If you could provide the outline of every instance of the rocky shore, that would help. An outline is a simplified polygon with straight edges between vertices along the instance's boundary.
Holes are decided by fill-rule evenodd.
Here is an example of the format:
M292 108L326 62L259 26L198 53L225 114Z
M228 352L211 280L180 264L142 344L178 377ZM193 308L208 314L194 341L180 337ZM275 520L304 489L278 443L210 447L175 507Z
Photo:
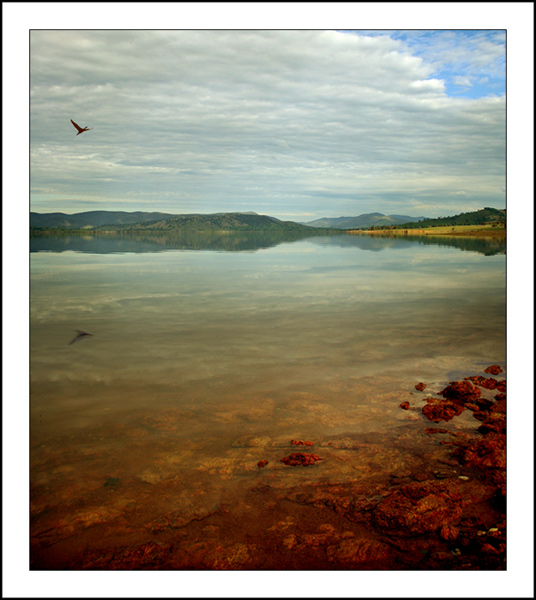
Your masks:
M419 382L394 404L407 414L408 421L386 435L358 434L335 435L321 440L290 439L269 445L265 439L238 440L234 446L252 459L243 487L204 505L204 510L181 510L150 519L143 512L130 507L128 513L92 514L76 536L76 523L58 540L59 531L34 530L32 541L32 569L149 570L497 570L506 569L506 383L499 365L492 365L484 371L433 392L426 382ZM111 494L121 482L111 477L103 486ZM474 417L469 425L456 426L462 414ZM324 476L310 480L311 473L320 473ZM355 474L345 478L333 474ZM167 494L163 483L159 492Z

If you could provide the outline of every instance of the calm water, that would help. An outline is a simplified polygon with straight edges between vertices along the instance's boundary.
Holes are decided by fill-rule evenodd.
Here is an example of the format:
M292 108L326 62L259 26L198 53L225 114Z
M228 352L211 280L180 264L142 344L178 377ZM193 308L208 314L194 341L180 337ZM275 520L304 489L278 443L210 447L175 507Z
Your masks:
M451 379L473 374L494 363L505 365L505 248L490 241L373 238L347 235L291 240L198 235L189 237L99 238L90 237L34 238L31 243L31 507L34 558L70 539L68 551L96 547L108 535L108 544L153 535L162 519L183 524L212 513L225 502L239 506L248 490L260 482L282 488L314 481L347 481L372 475L345 461L343 453L310 469L290 469L278 461L290 451L289 439L314 440L316 451L329 459L338 438L362 435L388 446L393 432L422 427L420 412L398 409L421 380L436 392ZM69 346L77 328L94 335ZM449 426L473 427L471 415ZM268 466L259 471L258 460L269 460ZM415 453L421 439L415 434Z

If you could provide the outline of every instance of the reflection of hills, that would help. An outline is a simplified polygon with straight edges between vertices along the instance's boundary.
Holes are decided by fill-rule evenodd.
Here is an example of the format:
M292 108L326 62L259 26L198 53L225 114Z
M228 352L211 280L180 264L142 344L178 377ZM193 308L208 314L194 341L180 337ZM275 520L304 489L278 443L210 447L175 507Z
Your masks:
M43 233L32 234L30 240L30 252L58 252L69 251L95 253L132 253L155 252L178 249L187 250L241 251L254 251L259 249L272 247L282 243L298 241L316 235L326 235L324 231L317 233L313 232L293 231L281 232L258 231L242 232L176 231L162 232L122 232L101 234Z
M254 232L209 232L205 231L133 232L122 232L102 234L42 233L35 233L30 236L30 252L56 252L71 251L101 254L114 253L137 253L173 250L252 251L306 239L320 245L335 245L341 247L352 247L375 252L390 248L399 250L412 247L417 244L426 244L457 248L463 251L477 252L486 255L504 254L506 250L506 239L466 237L451 237L413 236L403 237L399 235L338 234L330 235L320 229L317 233L293 231L279 232L258 231Z
M502 238L439 236L404 236L390 234L375 235L365 234L347 234L334 236L315 238L314 243L325 245L335 245L343 247L353 247L376 252L389 248L404 249L419 244L458 248L460 250L480 253L488 256L506 253L506 240Z

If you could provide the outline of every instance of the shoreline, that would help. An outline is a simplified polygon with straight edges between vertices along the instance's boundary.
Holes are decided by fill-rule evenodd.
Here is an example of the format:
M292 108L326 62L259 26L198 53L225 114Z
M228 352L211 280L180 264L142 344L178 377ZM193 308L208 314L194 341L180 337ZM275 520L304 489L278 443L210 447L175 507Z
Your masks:
M415 229L368 230L347 230L346 233L354 235L359 235L364 234L388 237L407 236L455 237L475 237L484 238L488 237L506 239L506 228L498 228L475 226L455 226L453 227L427 228Z

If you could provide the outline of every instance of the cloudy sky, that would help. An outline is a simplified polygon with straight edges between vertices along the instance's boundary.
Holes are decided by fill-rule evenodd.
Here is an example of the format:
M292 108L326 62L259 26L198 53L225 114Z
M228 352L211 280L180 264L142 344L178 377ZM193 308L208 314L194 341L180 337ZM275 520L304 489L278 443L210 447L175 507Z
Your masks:
M235 211L254 211L290 220L306 221L325 216L350 216L375 211L416 216L442 216L487 207L505 208L506 34L504 30L272 30L32 30L30 37L30 121L31 211L73 213L91 210L161 211L175 213ZM70 119L92 130L77 136Z

